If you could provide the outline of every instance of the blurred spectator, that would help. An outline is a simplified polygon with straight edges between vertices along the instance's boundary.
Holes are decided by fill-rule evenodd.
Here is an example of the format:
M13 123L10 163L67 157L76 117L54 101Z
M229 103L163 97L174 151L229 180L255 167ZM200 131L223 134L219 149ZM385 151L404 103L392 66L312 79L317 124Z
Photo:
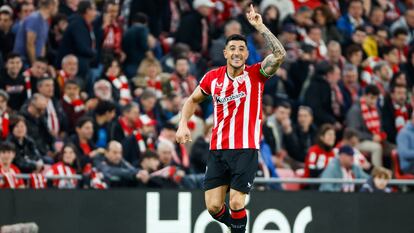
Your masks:
M142 13L138 13L132 16L132 24L125 32L122 39L122 48L126 55L126 58L124 62L124 72L128 78L132 78L136 74L138 67L142 60L146 56L153 56L150 50L150 44L149 42L150 38L149 30L147 26L148 19L146 15Z
M411 90L414 85L414 48L411 48L411 49L408 54L407 59L407 63L403 64L402 65L402 69L404 72L406 76L407 80L407 88Z
M383 48L389 44L388 37L388 28L385 26L381 26L373 32L374 33L369 34L363 42L363 47L364 51L368 57L378 57L382 54Z
M414 114L412 114L411 119L398 134L397 137L397 147L399 158L401 170L402 172L407 173L414 174L414 143L413 145L414 139Z
M23 72L23 74L25 81L25 87L27 94L27 98L30 98L33 94L38 92L37 85L38 80L50 77L47 72L48 72L48 62L46 58L42 57L37 57L30 67Z
M198 137L195 141L192 147L190 154L190 159L191 169L193 173L198 174L204 174L205 172L206 167L208 159L209 144L210 142L211 133L213 125L211 124L205 127L204 135Z
M122 71L120 62L117 58L105 64L104 71L102 79L104 79L112 83L112 95L115 100L122 106L123 106L129 103L132 99L131 88L130 89L129 81L126 76L122 74Z
M180 57L175 60L175 71L171 76L170 81L173 91L182 95L182 97L188 97L192 94L195 89L197 85L197 81L195 77L189 73L189 64L190 66L188 59L184 57Z
M173 143L169 141L165 140L161 141L160 141L157 146L157 153L159 158L160 164L161 162L161 167L166 167L172 164L173 161L174 147Z
M193 0L193 11L186 15L182 17L178 28L175 36L176 42L180 42L188 44L193 52L201 53L202 54L206 54L210 45L211 39L209 32L210 29L207 17L210 16L214 6L214 3L210 0Z
M362 142L361 142L357 148L364 152L371 152L371 159L374 166L382 166L382 154L383 150L381 144L382 142L386 140L387 136L383 129L381 122L381 116L379 112L377 107L377 103L378 97L380 93L378 88L373 85L368 85L365 89L364 95L352 106L347 115L346 121L346 125L350 128L354 129L358 131Z
M409 120L409 117L412 110L407 102L407 90L406 86L397 85L392 87L391 88L391 93L386 96L384 100L384 104L381 110L381 116L382 124L384 131L387 135L387 141L391 143L395 144L396 140L397 133L402 129Z
M40 172L43 168L42 156L39 151L34 141L28 136L27 131L27 126L24 117L20 116L15 116L11 119L10 128L11 134L8 140L14 144L15 148L15 157L13 163L24 173Z
M336 146L336 148L339 148L344 145L348 145L352 147L354 151L354 164L359 166L365 170L363 171L368 171L372 169L372 166L367 159L364 154L361 153L357 148L360 143L359 133L355 130L350 128L346 128L344 131L342 141L339 142Z
M392 24L390 30L391 28L391 33L394 33L397 28L403 28L407 30L408 32L408 42L412 42L414 38L414 8L408 8L405 12L403 17L401 17Z
M297 38L301 41L305 38L306 34L306 27L311 26L313 23L311 17L312 19L312 11L309 7L305 6L302 6L293 13L287 16L282 23L283 25L292 24L296 26L297 34L298 32L299 38Z
M263 22L270 31L275 35L279 35L280 31L279 26L281 22L280 19L280 13L279 9L276 5L270 4L265 8L264 9L260 8L260 10L262 17Z
M16 35L19 30L19 29L22 24L24 19L32 13L35 9L33 2L27 1L23 1L19 3L18 2L16 9L17 17L14 21L14 23L12 27L12 32Z
M76 134L72 135L69 139L68 143L69 142L75 145L78 152L79 152L78 157L82 169L84 169L87 164L92 162L96 156L104 151L102 148L97 148L94 142L92 141L93 137L93 119L88 117L84 116L86 117L82 117L77 121L75 131L76 129Z
M346 48L345 55L347 62L357 67L358 69L358 73L360 73L360 69L362 69L363 55L363 50L361 46L356 44L353 44ZM361 77L362 81L361 85L363 86L366 85L371 82L369 78L368 77L366 82L365 79L363 76Z
M314 9L313 13L313 17L312 17L315 24L316 25L320 27L323 41L327 43L331 41L342 42L342 35L341 35L336 27L334 17L330 10L328 6L324 5L326 6L321 6Z
M294 13L295 11L294 5L293 5L292 1L288 0L262 0L260 3L260 12L265 12L265 10L271 7L273 7L277 9L280 15L279 17L280 21L282 21L289 15Z
M0 89L0 139L4 140L8 137L9 133L9 118L8 107L9 95L4 90Z
M343 99L342 111L345 115L346 114L354 103L358 100L361 93L361 89L359 84L358 81L358 71L357 69L354 65L348 64L344 66L343 71L343 75L342 79L339 83L339 85Z
M356 179L368 179L369 177L361 168L353 163L354 157L353 159L354 154L353 147L345 145L339 148L339 155L331 160L326 168L321 175L321 178L335 178L344 180L349 181ZM349 184L331 183L325 183L320 186L319 191L342 192L355 192L355 185L350 183Z
M80 165L75 145L71 144L67 144L63 146L62 150L58 156L58 162L53 165L49 169L46 173L46 175L75 176L80 169ZM78 187L78 181L75 179L56 179L51 182L53 187L61 189L73 189Z
M76 13L78 9L78 6L80 1L78 0L64 0L63 2L62 0L59 6L59 13L61 13L67 16L68 17Z
M316 69L316 73L304 95L304 104L312 108L314 112L315 124L319 126L323 124L328 123L333 124L337 130L340 130L342 127L341 121L343 117L342 107L343 105L343 97L341 93L338 84L339 79L340 81L340 70L338 66L331 65L324 63L318 65ZM317 95L313 94L315 93L320 93Z
M337 24L338 29L343 33L345 41L346 40L350 40L351 36L354 32L357 27L360 26L364 26L365 22L363 18L363 10L364 12L363 4L362 0L350 0L348 3L347 14L345 14L338 19Z
M146 58L142 60L137 72L138 77L135 77L133 81L136 89L134 91L135 96L140 96L144 89L151 89L155 91L157 98L161 98L163 93L162 94L163 89L162 82L160 75L162 72L162 68L158 60L154 58Z
M69 24L67 16L66 16L62 14L57 14L56 16L52 18L48 37L47 53L46 57L47 56L50 61L56 61L58 58L58 53L63 37L64 33L66 30Z
M365 51L363 45L367 38L367 33L366 28L362 26L357 26L359 27L356 27L351 35L351 38L342 44L342 48L346 51L349 47L353 45L357 45L363 48L363 58L367 57L367 51Z
M285 24L282 29L282 33L279 37L279 39L284 47L287 53L284 64L287 68L291 66L289 65L295 62L296 62L299 57L301 51L300 50L300 45L298 40L298 36L296 28L296 26L292 24Z
M391 171L385 168L381 167L375 167L372 172L371 176L368 180L362 187L360 191L360 192L377 193L391 193L391 190L387 185L389 181L392 177L392 175Z
M65 86L65 82L69 80L76 80L76 81L80 86L81 90L85 89L84 88L84 84L81 80L76 77L78 70L78 60L76 56L70 54L65 56L62 60L61 66L62 68L58 73L56 80L58 84L59 91L61 92L61 95L63 95L62 91L63 91Z
M15 148L13 144L9 142L5 141L1 142L0 143L0 173L3 177L0 180L0 188L8 188L12 189L19 188L24 188L25 186L24 181L21 179L16 178L16 175L21 173L19 169L14 164L13 166L12 162L15 156Z
M105 180L109 183L111 187L119 187L136 186L140 184L147 184L149 177L148 171L142 169L142 170L135 168L130 164L122 158L122 153L123 149L121 144L116 141L110 141L108 145L107 149L105 153L105 159L97 165L98 170L102 172Z
M310 44L311 45L316 48L318 61L319 60L323 60L326 57L327 53L327 48L325 43L322 38L322 31L320 27L315 25L307 28L307 35L304 39L304 43Z
M209 50L209 57L210 55L212 61L212 65L218 67L218 66L222 66L226 64L226 61L223 55L223 49L225 48L225 44L226 40L230 35L237 34L241 34L241 25L238 21L234 20L229 20L231 21L226 22L224 26L224 34L220 37L217 39L212 41L212 44Z
M35 141L36 145L39 150L41 155L47 155L53 157L55 150L54 145L55 139L50 132L47 125L46 118L46 113L48 102L47 98L40 94L36 93L29 99L28 103L23 106L20 112L26 121L28 132L27 134Z
M12 53L7 56L5 68L0 71L0 89L4 89L9 96L14 101L8 102L8 106L15 111L19 111L21 107L27 99L27 94L25 88L26 83L25 79L21 73L23 65L20 56L17 54Z
M141 127L142 125L139 118L139 112L140 112L138 103L132 102L123 107L121 116L119 116L118 120L114 122L111 129L110 138L119 142L121 142L127 137L133 134L134 130L135 130Z
M50 132L54 137L59 138L67 131L68 123L68 119L66 113L65 113L60 101L60 98L55 98L54 93L54 80L51 78L44 78L38 80L37 84L37 88L40 94L47 98L48 102L46 111L46 115L47 125Z
M407 58L406 56L408 52L409 47L408 46L408 32L406 29L402 28L398 28L393 32L392 37L390 40L390 44L395 47L398 51L398 61L399 63L403 63L407 62Z
M61 100L60 99L60 104L66 116L67 122L66 121L67 129L67 133L70 134L74 133L75 125L79 118L83 116L86 112L84 101L81 99L80 92L80 87L76 80L69 80L64 83L63 96Z
M342 54L342 51L340 43L336 41L330 41L327 46L327 55L326 60L329 64L336 65L342 70L344 67L346 62L345 58Z
M119 21L118 16L120 9L119 1L109 0L110 1L105 1L105 3L102 14L95 19L93 23L94 31L96 39L96 47L98 54L97 56L100 62L104 64L110 63L112 61L116 58L122 61L125 60L125 55L121 49L123 29Z
M2 65L4 60L6 57L13 49L15 37L15 33L12 32L13 16L13 12L8 10L3 7L0 10L0 41L3 41L0 45L0 65Z
M20 26L16 36L14 47L14 51L22 56L25 65L29 65L33 63L37 57L44 56L46 55L46 44L48 36L49 26L48 21L51 17L57 13L59 2L56 0L40 0L39 3L39 10L34 12L27 17L23 19L22 25Z
M141 115L140 118L142 123L142 127L136 129L133 134L125 138L122 143L125 150L123 154L124 159L131 163L133 166L138 167L141 158L144 153L149 150L154 150L155 146L154 144L156 140L156 121L151 119L146 115Z
M373 27L374 31L375 31L384 25L385 18L385 14L384 10L380 7L376 6L374 6L369 13L369 20L368 24Z
M158 147L160 147L160 143L166 141L168 142L166 148L170 148L172 143L173 148L172 155L172 165L175 165L184 170L188 173L190 166L190 158L188 153L186 147L182 144L177 143L175 139L175 133L177 129L175 125L168 123L166 123L160 133L158 139ZM165 164L164 163L163 159L160 158L161 163ZM158 152L160 156L160 152Z
M316 62L317 55L316 48L310 45L304 44L301 49L301 52L298 59L291 65L288 74L288 79L293 83L294 87L293 92L289 98L302 100L304 96L305 91L309 86L315 71L314 66Z
M297 165L303 167L308 150L314 143L317 130L316 126L313 123L313 113L312 109L306 106L300 106L298 109L297 120L297 124L290 133L285 133L285 144L288 151L289 156L298 162L301 162Z
M154 91L150 89L146 89L142 94L139 100L139 103L141 107L140 109L140 113L148 116L152 119L157 121L157 123L161 128L163 125L163 119L161 119L161 110L158 108L157 103L157 97Z
M63 36L58 54L58 62L60 62L66 55L71 54L75 55L78 59L78 67L79 65L78 75L87 83L88 74L91 61L95 58L96 54L96 41L95 36L92 29L92 23L95 18L97 14L95 4L86 0L82 0L84 1L79 2L77 14L71 17L68 28L66 30Z
M94 135L93 136L93 141L96 142L96 146L102 148L106 148L108 143L110 139L110 134L111 124L116 115L116 106L113 102L105 100L100 100L92 114L93 122Z
M304 177L317 178L328 165L330 161L335 157L334 153L333 148L335 144L335 130L333 126L328 124L323 124L320 128L317 135L315 140L316 144L309 148L308 152L305 159L305 170Z

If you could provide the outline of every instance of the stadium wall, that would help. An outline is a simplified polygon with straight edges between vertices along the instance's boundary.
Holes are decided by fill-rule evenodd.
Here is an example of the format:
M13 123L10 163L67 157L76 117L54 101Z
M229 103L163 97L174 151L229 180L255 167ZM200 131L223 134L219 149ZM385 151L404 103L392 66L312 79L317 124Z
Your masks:
M108 190L104 191L82 190L0 190L0 225L11 224L21 222L36 222L40 228L40 233L119 233L225 233L225 228L214 222L204 208L203 191L149 190ZM248 233L390 233L414 233L414 224L412 217L414 206L414 194L367 194L357 193L353 194L335 193L300 192L253 192L248 201L247 207L250 220Z

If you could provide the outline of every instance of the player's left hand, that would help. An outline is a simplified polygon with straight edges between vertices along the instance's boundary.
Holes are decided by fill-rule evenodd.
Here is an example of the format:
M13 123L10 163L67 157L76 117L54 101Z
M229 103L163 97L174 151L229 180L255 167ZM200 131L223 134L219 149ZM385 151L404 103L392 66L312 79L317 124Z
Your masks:
M246 16L250 24L257 29L259 27L263 25L263 21L261 16L260 14L255 12L253 5L252 3L250 6L250 10L247 14L246 12Z

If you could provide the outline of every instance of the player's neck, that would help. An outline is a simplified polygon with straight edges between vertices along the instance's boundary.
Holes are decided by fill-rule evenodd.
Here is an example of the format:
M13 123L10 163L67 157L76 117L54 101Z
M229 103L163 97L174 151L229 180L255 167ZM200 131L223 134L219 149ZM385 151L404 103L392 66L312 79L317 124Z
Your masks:
M244 70L245 66L243 64L243 66L239 68L235 68L230 65L228 65L226 71L228 76L232 78L234 78L242 74Z

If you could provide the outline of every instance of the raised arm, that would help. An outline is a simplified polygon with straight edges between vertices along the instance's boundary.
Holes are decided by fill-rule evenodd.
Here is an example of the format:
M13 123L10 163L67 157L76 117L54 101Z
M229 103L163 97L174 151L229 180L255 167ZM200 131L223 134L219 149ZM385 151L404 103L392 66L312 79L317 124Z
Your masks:
M260 32L263 37L264 37L265 41L266 48L272 52L272 54L268 55L262 62L261 66L262 70L261 71L264 75L268 77L272 76L283 62L286 55L286 51L280 42L276 37L263 23L261 15L255 12L252 4L251 9L246 15L249 22L256 30Z

